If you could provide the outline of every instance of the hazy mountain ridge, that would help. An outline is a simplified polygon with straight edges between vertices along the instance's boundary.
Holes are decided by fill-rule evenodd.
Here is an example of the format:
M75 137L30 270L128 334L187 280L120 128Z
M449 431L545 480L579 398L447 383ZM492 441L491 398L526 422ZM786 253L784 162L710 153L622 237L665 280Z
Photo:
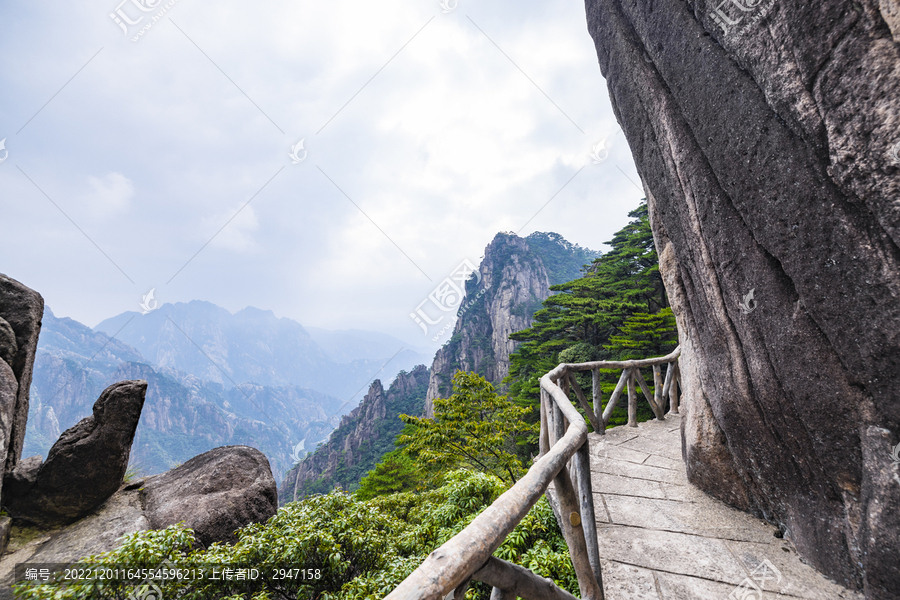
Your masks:
M379 462L384 454L395 448L394 441L404 426L398 414L420 414L423 409L428 382L428 369L422 364L410 372L399 374L387 391L378 379L374 380L362 401L350 414L342 417L340 424L326 443L319 447L287 473L279 488L279 503L283 504L311 494L330 492L336 484L345 489L355 489L361 478Z
M340 411L347 411L354 405L343 399L310 389L292 385L271 386L248 382L228 387L176 369L152 364L140 351L126 343L68 318L57 318L48 307L45 311L35 364L25 455L46 454L61 432L90 414L93 403L107 385L125 379L146 379L150 384L142 417L135 439L132 462L148 473L160 472L214 447L229 444L244 444L259 448L269 457L273 472L278 480L294 461L294 449L304 439L307 449L324 440L339 421ZM346 371L358 378L370 377L385 363L380 359L355 360ZM118 331L130 315L116 323Z
M165 304L146 314L127 312L101 322L94 329L111 335L118 332L117 338L134 347L153 364L176 369L230 388L237 384L251 382L274 387L292 385L318 390L348 400L377 376L389 382L399 372L428 361L431 357L386 334L359 330L339 331L316 330L316 338L323 340L324 349L300 323L285 317L277 318L272 311L248 307L234 314L209 302L195 300L187 303Z

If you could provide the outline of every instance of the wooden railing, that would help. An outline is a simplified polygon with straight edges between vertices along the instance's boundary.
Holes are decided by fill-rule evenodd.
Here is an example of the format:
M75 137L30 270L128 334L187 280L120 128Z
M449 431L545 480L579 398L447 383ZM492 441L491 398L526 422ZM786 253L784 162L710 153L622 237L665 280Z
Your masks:
M603 434L622 391L627 387L629 425L637 426L637 399L634 383L638 384L657 418L663 419L664 398L669 397L672 413L678 410L678 359L681 349L677 349L665 357L627 361L603 361L575 364L561 364L540 379L541 401L540 454L525 476L474 519L472 523L428 556L418 568L387 596L385 600L462 600L471 581L481 581L493 586L492 600L514 599L518 596L524 600L577 600L572 595L527 569L492 556L502 543L543 494L547 494L567 543L578 581L583 600L604 600L591 481L587 425L568 397L572 390L596 433ZM624 369L605 411L601 411L600 369ZM592 408L577 382L575 372L592 370ZM652 366L655 388L652 398L640 369ZM660 366L669 363L663 384Z

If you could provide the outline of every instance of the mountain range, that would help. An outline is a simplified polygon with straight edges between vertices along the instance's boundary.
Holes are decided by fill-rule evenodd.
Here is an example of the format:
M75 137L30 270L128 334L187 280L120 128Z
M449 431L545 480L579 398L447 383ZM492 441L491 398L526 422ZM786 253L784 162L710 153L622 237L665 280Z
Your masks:
M107 385L125 379L146 379L150 385L132 451L132 464L147 475L163 471L202 452L221 445L244 444L258 448L269 457L276 481L315 444L325 440L344 414L352 410L369 382L376 376L391 381L397 373L427 360L427 355L386 334L361 330L333 331L317 329L312 336L297 322L251 307L234 314L206 301L162 305L150 314L127 313L108 319L93 329L70 318L57 318L49 308L45 308L35 364L24 456L39 454L45 456L60 433L91 413L92 404Z

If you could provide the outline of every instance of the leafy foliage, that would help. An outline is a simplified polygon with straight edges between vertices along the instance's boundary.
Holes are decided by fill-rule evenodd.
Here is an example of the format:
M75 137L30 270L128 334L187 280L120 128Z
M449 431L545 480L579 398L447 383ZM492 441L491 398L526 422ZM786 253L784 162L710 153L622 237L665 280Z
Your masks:
M366 500L389 494L414 490L421 475L410 458L399 450L395 450L384 455L381 461L360 482L360 486L357 492L357 497L362 500Z
M491 473L513 484L522 473L522 464L516 454L516 437L535 433L536 427L525 422L524 417L531 409L519 407L496 393L492 384L482 377L473 373L458 371L453 378L453 394L448 398L434 398L434 420L401 415L403 421L416 427L411 433L399 436L398 443L405 445L404 452L413 458L423 471L435 468L446 469L461 465Z
M164 598L250 600L302 599L323 600L367 600L384 597L414 570L432 550L460 531L507 489L507 485L493 475L467 470L448 472L444 486L418 494L409 492L390 494L366 501L340 490L288 504L265 524L254 524L239 530L235 545L213 544L210 548L190 551L194 539L191 530L179 525L162 530L129 534L116 550L82 560L83 564L157 568L166 561L183 568L217 565L233 568L257 568L261 576L254 580L154 580ZM567 549L548 504L543 498L511 533L495 555L528 567L575 594L579 590ZM16 596L24 600L125 599L135 588L119 582L84 581L63 586L26 584L17 586ZM469 600L489 600L490 588L477 584L466 593ZM313 576L273 579L271 574L284 570L301 568Z

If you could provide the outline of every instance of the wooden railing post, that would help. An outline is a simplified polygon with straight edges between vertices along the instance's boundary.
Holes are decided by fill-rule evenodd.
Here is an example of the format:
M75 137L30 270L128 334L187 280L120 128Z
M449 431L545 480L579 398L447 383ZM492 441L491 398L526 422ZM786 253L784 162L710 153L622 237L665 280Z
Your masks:
M641 373L639 368L634 368L634 374L635 380L657 419L664 420L664 415L661 407L656 402L654 398L650 393L646 383Z
M674 414L679 414L679 394L678 389L680 385L680 370L677 360L672 363L673 373L672 381L669 393L671 412Z
M545 455L549 450L551 445L550 441L549 412L548 408L549 396L545 390L541 387L540 394L540 423L539 446L539 451L541 456Z
M630 377L631 369L625 368L622 373L615 389L602 415L604 426L608 425L617 402Z
M567 379L575 393L579 403L584 411L592 427L595 432L600 431L602 428L598 419L593 409L588 402L575 377L575 372L570 372Z
M602 435L605 434L605 430L606 424L603 419L602 394L602 388L599 368L591 369L592 377L592 398L594 409L600 428L597 432Z
M653 375L654 399L662 412L665 413L665 404L666 400L662 394L662 379L661 370L659 365L652 365Z
M633 370L629 370L629 376L627 382L628 404L628 426L633 427L638 427L637 420L637 399L634 387L634 377Z
M578 499L571 480L568 469L564 467L554 479L554 486L557 493L562 519L562 530L568 546L570 556L578 581L581 595L584 600L603 600L604 596L602 588L594 575L593 568L589 559L585 532L582 526L583 519Z
M599 551L591 478L589 448L589 444L587 440L579 449L572 458L573 465L576 476L576 489L581 509L581 517L589 563L592 571L601 589L603 588Z
M560 408L555 401L551 401L551 410L553 417L554 434L557 441L561 439L565 435L566 425L564 421L564 416Z

